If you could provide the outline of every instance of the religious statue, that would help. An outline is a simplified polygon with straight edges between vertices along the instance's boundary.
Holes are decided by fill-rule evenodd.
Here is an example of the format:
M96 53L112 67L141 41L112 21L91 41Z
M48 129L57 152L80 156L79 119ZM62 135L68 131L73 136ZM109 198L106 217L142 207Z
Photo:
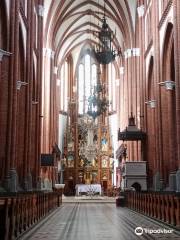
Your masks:
M107 139L105 138L104 137L101 141L101 142L102 148L101 146L102 151L108 151Z
M108 151L108 142L106 134L106 133L105 131L101 140L101 149L103 152Z
M80 167L83 167L84 165L85 164L83 159L81 157L79 164Z
M96 156L92 161L92 166L94 167L98 167L98 161Z
M68 163L68 167L74 167L74 156L71 154L70 153L67 157Z

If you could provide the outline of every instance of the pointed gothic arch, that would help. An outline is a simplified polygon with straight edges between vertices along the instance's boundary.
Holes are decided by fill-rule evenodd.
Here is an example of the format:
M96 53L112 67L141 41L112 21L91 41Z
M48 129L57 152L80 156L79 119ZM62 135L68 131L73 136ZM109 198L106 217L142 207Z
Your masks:
M17 145L19 146L16 150L16 156L15 154L17 165L17 169L19 181L23 186L24 176L24 172L25 166L24 168L25 150L25 142L26 136L25 127L27 115L27 110L26 112L27 106L26 104L27 100L27 86L21 86L19 91L18 89L17 94L17 123L18 129L21 129L21 131L17 131L16 138ZM17 80L22 82L26 82L25 59L25 55L23 39L23 31L20 23L19 26L19 33L18 31L19 36L18 57L18 78Z
M160 91L161 99L161 112L162 134L162 140L163 162L163 166L164 180L167 187L169 184L169 178L171 173L177 170L177 157L176 151L177 147L176 136L176 98L174 90L166 90L165 87L161 87ZM169 22L167 25L164 40L162 56L162 82L169 81L175 81L175 75L174 52L174 31L173 24Z
M147 107L146 110L146 117L147 121L146 125L148 138L147 139L147 149L146 156L147 154L148 172L149 176L148 181L149 188L152 188L153 184L153 177L155 173L156 162L155 141L156 143L155 134L155 109L153 109L149 107ZM154 82L154 58L155 57L151 56L149 62L147 80L147 91L146 89L147 95L147 99L150 101L155 99L155 95L154 90L155 89Z
M8 29L7 23L8 19L7 21L7 14L6 5L4 0L1 0L0 3L0 49L7 50L8 48L8 31L7 27Z

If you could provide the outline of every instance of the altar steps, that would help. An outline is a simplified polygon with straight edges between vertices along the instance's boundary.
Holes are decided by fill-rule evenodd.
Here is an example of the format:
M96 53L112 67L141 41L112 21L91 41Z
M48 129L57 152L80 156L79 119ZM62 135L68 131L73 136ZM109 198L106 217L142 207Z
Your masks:
M83 195L83 196L68 197L64 196L62 198L62 202L65 203L114 203L115 205L116 198L114 197L98 196L87 196Z

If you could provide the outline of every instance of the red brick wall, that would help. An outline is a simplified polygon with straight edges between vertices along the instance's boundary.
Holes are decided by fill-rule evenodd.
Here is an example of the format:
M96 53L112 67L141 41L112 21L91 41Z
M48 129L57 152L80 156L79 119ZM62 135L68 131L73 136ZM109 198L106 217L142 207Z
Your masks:
M43 18L38 16L38 26L36 26L35 20L34 5L37 10L37 4L42 4L43 0L32 1L28 1L28 13L26 17L20 0L11 0L10 13L10 18L8 23L5 12L5 0L0 0L0 47L11 52L12 56L4 56L0 64L0 180L2 180L10 168L15 166L22 184L28 171L32 171L34 184L40 172L40 151L47 152L51 152L52 146L57 140L57 111L58 113L56 94L56 78L54 74L54 61L51 57L46 59L45 84L42 88L42 40ZM180 0L165 1L163 7L161 15L159 17L159 1L152 0L152 5L145 6L145 13L144 17L136 19L135 34L131 34L132 39L125 39L123 51L129 48L140 48L141 55L123 60L124 68L124 75L120 84L120 104L119 116L121 129L124 129L128 123L128 118L131 112L136 116L136 121L137 125L147 132L147 143L145 159L148 163L150 178L159 170L166 185L168 184L168 176L171 170L176 170L180 164L180 69ZM160 52L162 41L160 44L161 33L161 29L169 17L168 14L173 6L174 15L173 19L174 49L166 48L162 51L168 51L167 55ZM137 143L128 143L128 154L129 160L140 160L140 150ZM158 83L166 80L174 80L177 85L171 96L164 88L159 86ZM148 78L148 59L152 50L153 60L154 58L153 76ZM21 15L28 35L25 41L19 28L20 20L19 15ZM157 101L157 105L155 109L149 109L145 102L149 97L153 98ZM28 86L22 86L19 92L16 88L16 84L19 80L28 82ZM145 17L150 7L151 17L147 22L148 26L145 26ZM145 44L145 28L151 30L151 34L148 33L147 47ZM38 43L35 47L35 27L38 31ZM174 73L171 72L173 59L175 59L174 69ZM37 62L33 63L33 55L36 56ZM36 66L36 74L33 74L33 66ZM164 43L169 36L165 34ZM42 97L42 89L44 89L45 95ZM143 4L143 1L138 1L138 5ZM23 57L23 53L26 49L26 56ZM49 43L53 51L53 44ZM42 109L42 100L44 104L44 108ZM169 54L173 56L169 60ZM32 100L37 103L32 104ZM174 50L174 56L171 54ZM71 82L74 82L73 76ZM23 45L25 49L21 49ZM162 61L164 57L166 61Z
M159 1L151 0L152 4L145 5L145 12L144 17L138 18L136 24L136 40L136 47L140 47L141 51L141 56L138 62L136 60L136 69L139 80L139 90L136 92L140 94L140 114L142 115L141 122L141 127L147 132L147 143L145 159L148 163L148 173L149 186L152 186L152 176L159 170L161 174L161 177L164 181L165 186L168 186L168 179L170 172L178 170L179 158L179 131L179 120L180 116L179 107L180 102L179 99L179 64L177 64L179 57L178 39L180 32L180 23L177 19L177 16L180 12L180 1L164 1L162 11L159 17ZM164 87L160 87L158 83L167 80L175 81L176 85L176 89L172 91L167 91ZM143 103L146 101L155 98L157 104L155 109L151 109ZM146 31L143 30L145 29L151 29L151 41L147 40L147 47L145 44L145 37ZM173 21L171 28L166 28L162 34L161 29L167 24L166 21ZM154 61L153 69L149 68L149 59L152 53ZM152 71L153 77L152 83L149 86L149 77L148 73L149 69ZM151 21L147 21L145 27L145 19L151 10ZM174 18L169 16L169 14L173 6ZM134 102L133 98L129 97L129 102ZM171 36L172 30L174 33L174 38ZM139 1L139 6L144 2ZM159 41L163 36L163 41ZM134 113L138 115L138 111Z
M42 61L42 17L37 14L38 20L38 26L35 26L34 17L34 7L38 8L34 1L28 1L27 16L25 15L24 8L21 4L21 0L14 0L10 1L10 16L9 21L7 21L5 11L3 7L5 1L3 0L0 3L0 11L4 14L0 14L0 48L2 48L12 53L12 56L3 56L3 60L0 63L0 146L0 181L3 181L9 171L10 167L16 168L21 187L23 187L24 181L28 171L32 172L34 188L36 185L36 181L40 173L40 118L41 91ZM34 33L34 28L38 28L38 44L36 47L33 43L35 38ZM17 81L22 81L28 83L26 86L21 86L20 90L17 90ZM23 34L22 27L22 23L26 32L26 39ZM37 61L33 63L33 51L37 58ZM36 69L36 75L33 76L33 64ZM38 0L36 4L42 4L42 0ZM7 35L11 36L8 43ZM6 45L11 47L6 49ZM37 94L32 95L32 91ZM32 84L34 80L36 84Z

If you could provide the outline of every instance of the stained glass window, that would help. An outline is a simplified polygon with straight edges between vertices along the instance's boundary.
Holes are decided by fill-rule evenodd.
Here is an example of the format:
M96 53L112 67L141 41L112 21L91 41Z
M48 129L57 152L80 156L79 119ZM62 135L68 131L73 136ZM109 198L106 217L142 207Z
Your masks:
M115 111L116 109L116 74L114 64L110 63L108 66L108 91L109 95L108 93L110 103L111 103L109 107L109 111L112 112L110 111Z
M97 66L93 57L92 57L88 54L86 54L81 60L79 65L78 68L78 92L79 110L79 114L83 114L87 112L88 108L88 99L89 97L92 93L93 88L97 83Z

